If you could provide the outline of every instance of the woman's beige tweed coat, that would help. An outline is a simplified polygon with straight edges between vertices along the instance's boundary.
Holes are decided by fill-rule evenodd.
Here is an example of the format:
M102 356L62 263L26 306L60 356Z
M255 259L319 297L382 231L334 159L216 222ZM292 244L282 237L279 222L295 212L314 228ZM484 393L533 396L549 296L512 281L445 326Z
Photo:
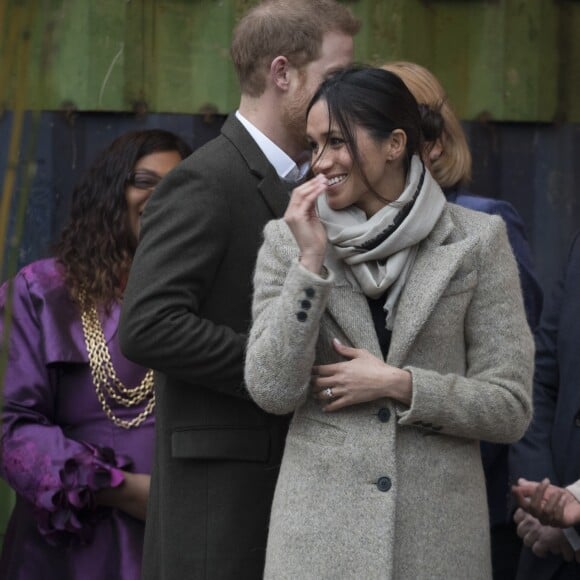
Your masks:
M255 274L254 323L249 341L246 366L247 389L260 407L277 415L294 412L272 508L265 573L267 579L304 579L491 580L487 503L478 441L513 442L522 436L531 417L531 388L534 346L525 316L516 266L501 219L448 204L431 234L421 243L414 266L400 298L387 363L410 370L414 379L411 408L384 399L325 414L309 393L311 366L340 361L330 342L334 338L382 357L366 297L348 282L343 268L329 248L325 263L330 273L326 280L312 274L297 263L298 249L284 221L268 223Z

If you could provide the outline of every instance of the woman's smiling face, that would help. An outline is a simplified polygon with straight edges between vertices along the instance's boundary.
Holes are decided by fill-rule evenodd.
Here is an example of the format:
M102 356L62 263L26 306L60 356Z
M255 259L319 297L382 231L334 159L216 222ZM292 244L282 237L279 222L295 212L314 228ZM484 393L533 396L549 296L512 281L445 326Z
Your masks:
M380 143L367 130L359 126L353 126L353 134L360 159L360 168L354 161L344 136L335 121L330 120L327 102L322 99L314 104L310 110L307 121L307 137L312 153L312 169L315 174L323 174L328 180L326 196L329 207L334 210L341 210L353 205L364 211L368 217L373 215L390 201L387 194L389 189L388 184L392 177L388 162L389 137Z
M159 151L147 155L141 158L136 164L126 189L125 194L128 212L128 224L132 234L137 242L139 237L140 225L140 219L146 204L154 189L164 176L181 162L181 157L178 151Z

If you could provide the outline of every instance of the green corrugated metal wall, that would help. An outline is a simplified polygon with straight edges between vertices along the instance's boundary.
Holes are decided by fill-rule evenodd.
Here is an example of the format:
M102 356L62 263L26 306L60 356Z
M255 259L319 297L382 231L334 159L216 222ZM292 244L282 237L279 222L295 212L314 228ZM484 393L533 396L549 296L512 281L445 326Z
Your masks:
M26 100L26 108L53 110L71 107L81 110L130 111L136 108L159 112L197 113L209 106L225 113L235 106L238 96L228 51L231 30L236 19L253 1L243 0L0 0L0 102L4 108L15 108L17 100ZM571 0L354 0L347 2L364 23L357 41L357 60L379 63L396 57L415 60L430 67L442 80L463 119L487 118L515 121L580 121L580 100L575 98L580 88L580 70L574 66L580 59L580 2ZM26 74L26 92L18 91L18 74Z

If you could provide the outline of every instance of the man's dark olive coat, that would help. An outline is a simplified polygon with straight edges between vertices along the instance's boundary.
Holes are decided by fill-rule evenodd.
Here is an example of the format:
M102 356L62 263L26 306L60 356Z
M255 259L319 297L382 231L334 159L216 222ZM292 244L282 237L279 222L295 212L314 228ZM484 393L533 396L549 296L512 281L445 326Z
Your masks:
M222 127L222 134L187 158L161 182L149 201L143 217L141 238L126 290L120 326L120 342L127 357L156 371L156 447L146 529L143 576L147 580L258 579L262 578L269 514L287 427L287 418L268 415L251 402L243 385L243 365L247 334L251 320L252 277L265 223L283 214L289 198L289 186L281 181L261 150L236 118L232 115Z

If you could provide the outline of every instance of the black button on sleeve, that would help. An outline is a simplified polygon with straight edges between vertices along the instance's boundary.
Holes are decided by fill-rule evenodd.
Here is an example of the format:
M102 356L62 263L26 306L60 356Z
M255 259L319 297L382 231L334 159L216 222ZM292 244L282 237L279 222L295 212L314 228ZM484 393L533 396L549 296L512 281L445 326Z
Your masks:
M315 296L315 292L314 288L310 287L309 287L304 290L304 291L306 295L308 298L312 298Z
M310 301L308 300L302 300L301 302L301 306L304 310L308 310L310 309L312 305Z
M303 311L299 311L296 315L298 321L303 322L307 320L307 313Z
M387 408L381 408L378 413L378 417L381 422L385 423L389 421L390 419L391 413L389 409Z
M392 485L391 479L389 477L383 476L384 477L380 477L377 481L377 487L380 491L385 492L389 491Z

